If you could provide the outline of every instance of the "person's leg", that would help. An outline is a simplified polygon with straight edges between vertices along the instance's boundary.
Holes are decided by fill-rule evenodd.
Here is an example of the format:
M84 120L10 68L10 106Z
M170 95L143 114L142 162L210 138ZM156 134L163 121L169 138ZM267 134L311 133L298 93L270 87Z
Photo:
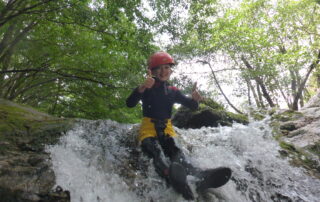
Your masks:
M187 160L185 156L181 150L176 144L174 138L170 137L171 136L166 136L165 141L161 143L162 149L163 147L164 154L169 157L172 162L176 162L179 163L185 167L187 174L196 176L197 175L201 172L201 169L195 167Z
M159 145L156 138L150 137L149 138L145 138L141 143L141 145L142 151L150 157L153 158L153 162L155 167L156 172L162 177L168 179L169 171L169 167L165 161L163 154Z
M170 158L171 162L176 162L184 166L187 173L187 174L192 175L197 175L201 170L197 168L196 168L188 161L183 153L180 148L178 148L175 142L173 137L172 137L168 134L164 133L168 126L170 131L171 128L173 131L172 124L168 124L168 120L153 120L153 121L157 135L157 138L163 150L165 155Z
M177 192L181 193L186 200L193 200L194 196L192 191L187 182L187 175L189 174L193 174L197 171L196 170L186 159L182 152L176 145L173 138L167 135L161 143L161 145L165 154L165 155L169 157L171 162L169 175L172 182L173 187Z

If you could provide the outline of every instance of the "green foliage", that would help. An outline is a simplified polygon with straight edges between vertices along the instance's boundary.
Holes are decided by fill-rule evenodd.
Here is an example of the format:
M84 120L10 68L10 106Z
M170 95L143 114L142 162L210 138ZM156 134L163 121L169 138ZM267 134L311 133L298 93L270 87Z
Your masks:
M257 106L266 106L265 99L268 95L274 103L280 103L279 97L286 101L288 106L293 106L293 102L303 96L305 100L315 92L315 86L308 92L304 90L301 96L298 90L305 87L309 75L305 73L312 67L315 71L314 78L309 84L313 86L318 82L316 73L319 69L317 63L320 41L319 36L320 6L318 2L313 0L271 2L264 0L245 0L237 5L223 1L213 0L194 1L186 0L163 1L119 0L79 0L59 1L17 0L13 1L0 1L0 97L26 104L58 116L97 119L109 118L121 122L136 122L140 117L141 108L128 109L125 105L125 100L133 88L143 81L147 57L159 48L154 45L155 34L166 33L172 39L171 50L178 57L189 56L206 57L213 60L220 54L230 60L233 69L240 71L239 78L224 77L221 82L238 84L237 96L248 95L247 86L253 93ZM172 82L187 94L191 92L192 84L182 77ZM154 11L149 18L145 4L148 4ZM262 92L264 86L266 91Z
M310 79L308 83L308 95L307 93L305 99L308 100L317 93L317 91L320 87L320 66L317 67L319 68L316 68Z
M192 1L189 21L186 27L186 33L182 37L183 41L175 48L191 55L203 55L212 60L216 54L222 53L232 61L234 70L242 70L240 75L246 81L248 86L252 85L256 93L256 100L260 106L266 105L257 97L271 98L268 102L273 108L272 103L278 103L284 100L290 108L295 108L294 103L302 99L305 94L300 93L300 89L305 88L305 82L309 77L308 71L315 67L319 58L319 46L320 40L318 23L320 20L320 6L312 0L294 1L282 1L272 2L264 0L253 1L249 0L242 1L238 6L233 7L220 1L209 1ZM262 86L267 90L261 93ZM250 81L257 81L258 85Z
M108 118L122 122L132 122L137 120L140 109L127 109L125 105L125 99L134 87L140 83L144 72L146 58L157 49L153 44L153 36L146 27L149 22L142 14L139 9L141 1L78 1L74 0L68 1L45 1L41 2L29 0L17 0L12 5L1 1L0 12L0 68L0 84L1 88L0 97L37 107L42 110L58 116L87 118L91 119ZM15 15L10 11L10 5L21 13Z

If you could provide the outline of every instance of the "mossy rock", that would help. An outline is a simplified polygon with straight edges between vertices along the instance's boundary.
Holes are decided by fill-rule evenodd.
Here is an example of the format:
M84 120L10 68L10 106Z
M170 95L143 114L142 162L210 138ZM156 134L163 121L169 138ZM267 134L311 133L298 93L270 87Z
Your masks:
M174 115L172 121L174 125L180 128L191 128L212 127L216 127L220 125L223 126L231 126L235 122L246 124L248 123L248 119L245 115L237 114L231 112L227 112L223 107L223 106L213 101L207 101L201 104L200 105L198 110L191 110L185 107L180 107L178 111Z
M55 177L51 167L50 155L45 150L45 145L51 145L56 143L64 132L73 126L73 120L54 117L36 110L30 107L20 105L0 98L0 153L1 157L0 168L0 198L5 201L70 201L65 192L58 193L51 190L55 184Z
M313 145L308 146L306 149L307 149L312 153L318 156L320 156L320 142L318 142Z
M275 120L282 122L293 121L297 119L302 117L303 115L302 113L297 111L291 110L287 110L285 111L277 114L273 114L272 117L272 119Z
M281 155L285 157L289 157L291 165L299 167L303 167L307 169L309 174L320 179L320 166L318 162L313 156L313 155L303 149L299 148L297 148L293 145L284 141L279 141L279 145L283 150L279 151ZM310 146L308 149L314 154L319 155L320 151L320 144L315 144L317 145Z
M248 117L246 115L233 113L234 112L226 112L227 114L227 120L231 122L235 122L244 124L248 124Z
M286 123L280 126L280 129L283 130L289 131L293 131L297 129L296 125L293 123L290 122Z
M45 145L51 145L56 143L63 132L67 131L72 126L74 121L70 119L66 119L55 117L39 111L27 106L23 106L7 100L0 99L0 154L4 154L8 151L32 151L36 152L43 151Z
M10 144L17 144L15 145L28 144L33 145L33 147L38 147L38 149L42 148L44 144L54 144L57 140L61 133L72 127L73 120L54 117L31 108L26 106L22 106L6 100L0 98L0 144L5 145L5 147L9 147Z
M206 106L207 107L212 108L210 109L221 110L225 110L225 108L223 107L224 106L215 101L211 99L206 99L202 101L200 105L200 107Z

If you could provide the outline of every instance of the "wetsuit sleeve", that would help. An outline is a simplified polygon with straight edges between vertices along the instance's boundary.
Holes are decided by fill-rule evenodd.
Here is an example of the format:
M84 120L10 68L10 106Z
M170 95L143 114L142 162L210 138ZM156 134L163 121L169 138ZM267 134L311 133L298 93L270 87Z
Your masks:
M197 101L193 100L193 99L188 97L184 95L178 90L176 90L176 94L175 99L176 97L176 102L183 105L184 106L189 108L193 110L197 109L199 105Z
M131 108L131 107L135 107L142 98L142 93L139 93L138 90L138 86L137 88L133 90L133 91L127 99L126 101L126 105Z

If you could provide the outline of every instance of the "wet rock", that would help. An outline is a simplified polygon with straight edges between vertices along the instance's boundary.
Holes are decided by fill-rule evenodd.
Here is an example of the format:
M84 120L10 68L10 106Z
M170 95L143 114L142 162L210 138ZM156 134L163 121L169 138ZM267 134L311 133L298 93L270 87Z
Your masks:
M189 109L185 107L180 107L178 111L174 115L172 121L174 125L180 128L191 128L212 127L216 127L220 125L223 126L231 126L235 122L244 124L248 124L248 120L246 116L226 111L223 107L217 104L209 105L201 104L198 110L194 111Z
M280 129L283 130L292 131L297 129L294 123L289 122L289 123L284 124L280 126Z
M55 144L64 131L71 127L72 121L54 117L27 107L16 104L6 100L0 99L0 200L8 202L31 201L62 201L60 202L70 201L66 191L62 191L58 192L53 189L55 185L55 175L51 168L50 156L44 151L45 145Z
M287 151L288 155L286 155L292 159L292 163L298 166L302 166L307 168L314 176L320 178L320 152L319 154L320 143L320 89L317 94L309 100L309 101L303 108L296 112L288 110L279 112L273 115L273 119L279 126L280 133L278 134L278 138L280 142L280 146Z
M271 196L271 200L274 202L291 202L293 201L290 197L283 195L279 193L275 193L275 194Z
M244 193L246 193L248 189L248 185L249 183L247 179L238 179L234 177L232 177L231 180L235 182L236 186L236 189L241 192Z
M43 195L41 195L41 201L52 202L69 202L71 198L70 197L70 192L62 189L60 186L57 186L56 188L51 191L47 194Z

